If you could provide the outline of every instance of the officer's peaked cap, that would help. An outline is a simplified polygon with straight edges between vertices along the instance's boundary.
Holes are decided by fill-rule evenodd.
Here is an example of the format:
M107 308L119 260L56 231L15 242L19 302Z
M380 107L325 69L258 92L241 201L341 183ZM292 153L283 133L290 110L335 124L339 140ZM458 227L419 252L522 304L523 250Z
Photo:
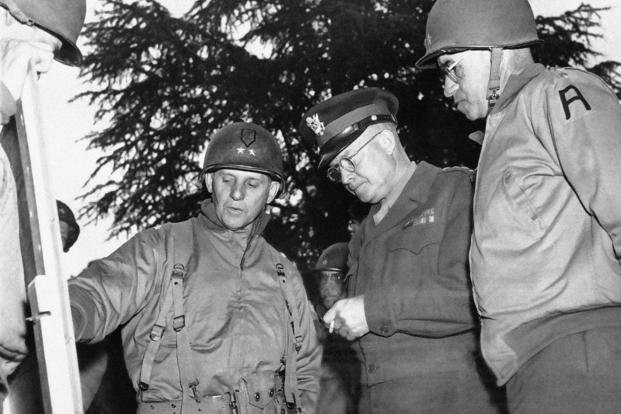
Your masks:
M396 123L396 114L398 110L398 100L395 95L379 88L363 88L343 93L335 96L312 107L304 114L299 126L299 131L305 141L312 145L314 142L320 149L321 160L318 168L324 168L342 151L362 134L368 126L380 123Z

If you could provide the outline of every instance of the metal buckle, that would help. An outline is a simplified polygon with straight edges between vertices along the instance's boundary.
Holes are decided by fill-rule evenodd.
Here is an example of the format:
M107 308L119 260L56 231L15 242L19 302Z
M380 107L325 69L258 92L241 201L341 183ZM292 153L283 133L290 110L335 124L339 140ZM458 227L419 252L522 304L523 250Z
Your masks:
M174 317L173 320L173 329L176 331L174 332L179 332L185 325L185 316L183 315L179 315L181 316Z

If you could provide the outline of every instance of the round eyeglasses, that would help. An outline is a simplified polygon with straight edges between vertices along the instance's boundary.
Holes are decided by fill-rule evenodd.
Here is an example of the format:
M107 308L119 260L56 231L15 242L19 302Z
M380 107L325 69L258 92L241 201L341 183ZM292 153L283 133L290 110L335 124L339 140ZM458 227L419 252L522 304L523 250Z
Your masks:
M321 274L321 278L325 280L334 280L337 282L346 282L349 277L349 275L344 272L340 271L329 271L325 270L320 272Z
M372 137L365 143L354 153L348 156L345 156L339 159L335 165L329 167L326 172L327 176L331 181L339 183L342 182L342 176L341 171L343 170L349 173L353 173L356 169L356 165L353 160L354 157L370 142L376 137L379 133Z
M441 73L441 80L443 84L446 78L448 78L454 83L458 83L463 78L463 74L460 67L456 66L464 59L461 58L449 63L438 65L438 67Z

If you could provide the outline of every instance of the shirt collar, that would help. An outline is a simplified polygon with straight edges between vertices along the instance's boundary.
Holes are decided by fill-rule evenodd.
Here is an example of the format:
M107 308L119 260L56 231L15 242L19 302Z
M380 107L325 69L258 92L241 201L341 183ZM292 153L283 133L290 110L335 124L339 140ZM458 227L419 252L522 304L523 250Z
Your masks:
M545 66L538 63L534 63L525 67L521 72L511 75L501 93L501 95L495 106L489 114L493 114L500 111L509 104L526 84L545 70Z

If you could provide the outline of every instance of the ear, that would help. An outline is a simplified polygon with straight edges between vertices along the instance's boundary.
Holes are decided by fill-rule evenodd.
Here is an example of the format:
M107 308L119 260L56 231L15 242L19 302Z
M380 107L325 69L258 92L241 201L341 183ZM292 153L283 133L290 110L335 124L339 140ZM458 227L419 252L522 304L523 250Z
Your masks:
M393 132L389 130L383 130L377 137L377 141L382 149L388 154L392 154L395 149L396 143L396 138Z
M267 204L271 203L273 201L277 194L280 187L280 182L273 180L270 179L269 191L268 195Z
M213 173L206 173L204 177L206 187L209 193L213 193Z

